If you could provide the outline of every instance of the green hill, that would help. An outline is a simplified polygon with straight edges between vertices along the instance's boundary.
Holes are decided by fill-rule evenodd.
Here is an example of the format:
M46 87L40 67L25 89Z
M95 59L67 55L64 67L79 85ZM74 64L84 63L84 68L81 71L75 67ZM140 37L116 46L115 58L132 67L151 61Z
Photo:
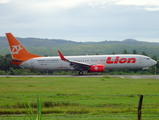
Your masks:
M132 39L128 39L121 41L107 41L107 40L99 42L75 42L70 40L56 39L50 39L32 38L17 38L28 50L30 52L34 54L43 55L43 56L47 55L52 56L57 56L57 50L59 50L65 55L78 55L97 54L110 54L114 53L119 54L125 49L130 53L135 49L139 55L140 54L143 52L146 52L149 56L153 56L154 55L159 56L159 43L155 42L145 42L139 41ZM0 37L0 54L3 55L8 54L9 52L8 44L6 38L4 37Z

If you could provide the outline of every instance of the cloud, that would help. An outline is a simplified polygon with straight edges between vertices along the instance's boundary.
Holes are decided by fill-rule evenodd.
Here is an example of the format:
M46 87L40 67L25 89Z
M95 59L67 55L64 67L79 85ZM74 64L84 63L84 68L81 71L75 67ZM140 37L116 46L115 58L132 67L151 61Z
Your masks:
M141 1L137 0L119 0L119 1L115 3L118 5L128 5L141 6L159 6L159 1L157 0L139 0Z
M145 10L152 11L158 11L159 9L159 1L157 0L120 0L114 4L118 5L133 6L137 6L139 8L144 8Z
M33 0L29 1L23 0L6 0L5 4L0 0L0 15L4 17L0 17L0 25L1 27L0 31L0 35L4 35L5 32L11 32L17 36L22 37L31 37L56 38L60 38L73 40L80 41L99 41L107 39L115 39L120 40L128 38L146 38L157 39L159 30L158 23L159 19L158 12L158 3L156 0L152 0L152 2L150 5L150 1L146 0L137 1L137 0L79 0Z
M55 9L69 9L79 6L83 4L85 4L90 1L93 1L91 0L44 0L46 1L42 0L38 0L40 1L36 0L32 0L35 1L37 2L35 2L31 4L30 3L30 7L32 7L38 9L46 10Z
M10 3L9 2L11 1L9 0L0 0L0 4Z
M159 11L159 7L145 7L146 10L151 11Z

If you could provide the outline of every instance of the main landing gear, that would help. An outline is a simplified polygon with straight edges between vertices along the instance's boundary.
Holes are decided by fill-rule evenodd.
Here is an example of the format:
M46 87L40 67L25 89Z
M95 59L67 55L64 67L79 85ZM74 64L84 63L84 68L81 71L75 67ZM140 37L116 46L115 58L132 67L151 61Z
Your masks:
M83 71L79 71L78 75L79 73L79 75L83 75Z

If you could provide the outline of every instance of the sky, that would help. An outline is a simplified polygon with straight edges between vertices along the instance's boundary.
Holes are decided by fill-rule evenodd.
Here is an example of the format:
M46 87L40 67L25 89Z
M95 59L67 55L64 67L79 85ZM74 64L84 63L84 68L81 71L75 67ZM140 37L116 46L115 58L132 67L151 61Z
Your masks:
M115 40L134 39L142 41L159 42L159 0L0 0L0 36L5 36L5 33L11 32L14 36L19 37L32 37L54 39L63 39L81 42L94 41L99 42L97 41L111 40Z

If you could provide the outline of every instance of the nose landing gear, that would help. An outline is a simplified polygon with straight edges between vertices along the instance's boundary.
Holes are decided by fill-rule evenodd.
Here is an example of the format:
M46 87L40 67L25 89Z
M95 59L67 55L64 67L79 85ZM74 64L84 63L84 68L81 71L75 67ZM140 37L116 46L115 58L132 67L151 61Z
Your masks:
M144 71L144 70L148 70L149 68L150 67L145 67L144 69L143 67L141 72L143 75Z

